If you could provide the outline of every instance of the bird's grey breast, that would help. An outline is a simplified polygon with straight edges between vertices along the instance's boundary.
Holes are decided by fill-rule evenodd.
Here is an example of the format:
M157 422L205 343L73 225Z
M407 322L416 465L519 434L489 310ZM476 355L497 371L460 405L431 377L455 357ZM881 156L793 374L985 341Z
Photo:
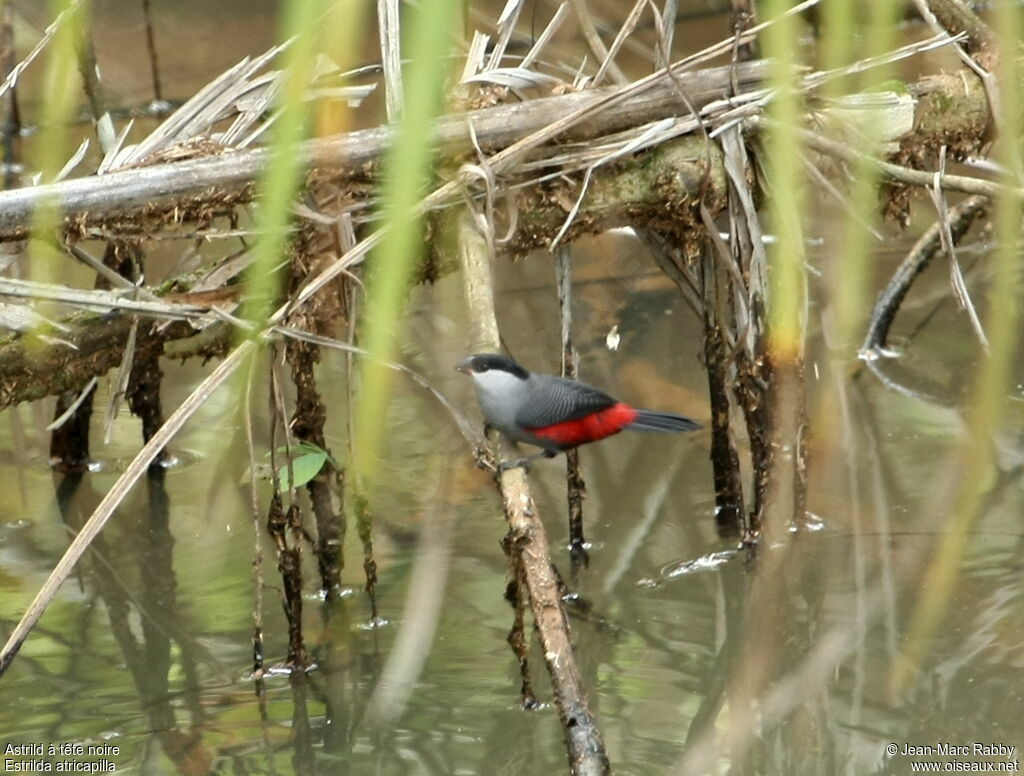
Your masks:
M473 376L479 403L488 424L512 438L520 438L516 421L516 416L521 407L529 403L529 382L502 370L491 370Z

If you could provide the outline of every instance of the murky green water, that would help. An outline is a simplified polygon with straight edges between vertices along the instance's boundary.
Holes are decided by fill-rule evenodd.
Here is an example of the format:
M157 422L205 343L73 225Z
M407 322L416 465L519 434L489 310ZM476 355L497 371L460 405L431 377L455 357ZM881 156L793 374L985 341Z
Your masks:
M715 773L745 761L754 773L906 773L912 756L887 757L885 745L1004 743L1018 759L1022 738L1024 600L1019 480L1010 469L972 535L956 591L908 686L891 695L887 680L919 598L921 568L943 536L938 500L951 475L944 454L959 435L957 415L883 390L873 379L844 383L849 437L815 439L810 506L821 527L762 550L757 561L716 536L706 432L683 438L621 435L584 451L591 566L569 582L588 607L572 619L579 660L617 773ZM503 598L505 568L496 498L485 475L472 470L453 426L422 390L402 384L375 504L380 616L387 622L372 629L357 543L349 541L345 579L353 594L332 609L307 599L307 637L320 667L305 677L270 677L259 696L251 678L253 528L243 476L247 465L237 391L217 394L173 446L186 459L160 482L142 484L115 517L0 684L0 725L5 743L108 743L120 749L110 760L123 772L275 772L317 773L558 773L566 762L555 711L520 711L517 671L504 639L512 616ZM577 334L586 378L634 401L705 417L696 328L670 288L656 276L622 279L610 275L634 250L628 237L613 237L581 257ZM5 415L0 595L9 628L68 542L68 528L91 511L117 472L86 474L62 514L58 492L71 486L47 470L40 412L25 406ZM417 294L408 354L444 391L472 410L468 387L450 367L462 347L459 321L436 311L457 293L456 278ZM548 267L539 259L505 270L499 304L506 321L535 320L538 334L509 324L510 345L524 363L537 364L556 351ZM565 545L562 463L539 463L531 476L553 543ZM272 554L264 542L264 624L269 663L282 659L286 643ZM321 375L332 396L332 447L344 458L342 365L329 357ZM123 416L110 449L96 450L113 469L136 449L136 422ZM423 667L382 711L376 693L408 668L390 662L400 652ZM201 369L168 365L168 406L199 380ZM837 387L825 375L812 396L812 412L831 406ZM605 350L602 334L617 322L624 337L618 352ZM541 698L548 698L540 660L532 670ZM436 603L437 619L424 615L424 600ZM752 696L760 715L746 716Z
M830 353L818 334L829 311L812 307L808 397L812 426L809 507L818 520L810 530L761 548L756 558L716 534L707 431L679 438L622 434L583 451L590 567L572 576L567 551L555 558L579 601L572 609L577 658L616 773L904 774L918 762L1020 765L1024 734L1024 543L1019 427L1009 427L997 441L1004 466L970 535L957 583L904 685L890 683L922 596L923 570L945 536L946 501L958 473L949 454L963 433L961 413L888 391L867 373L851 378L852 354ZM354 527L346 543L346 599L328 608L311 591L305 606L307 644L318 664L307 676L271 675L259 686L251 679L255 543L262 548L262 612L268 665L283 659L287 639L272 548L253 532L240 382L213 396L172 445L180 464L140 485L113 518L0 682L0 744L5 771L37 763L94 763L127 774L564 774L566 760L556 713L549 703L530 713L519 708L519 672L505 640L510 624L501 515L488 477L475 469L446 411L419 387L399 381L373 503L379 621L372 620ZM576 257L576 334L582 377L631 402L708 419L698 324L668 282L651 270L631 237L616 235L582 245ZM81 524L140 445L138 422L123 414L105 447L98 412L92 446L104 469L67 481L47 468L49 403L10 410L0 416L0 631L9 632ZM457 277L414 293L404 359L469 412L476 412L468 383L450 368L466 349ZM548 260L535 258L499 271L499 323L518 360L543 372L557 369L558 319ZM948 301L921 335L917 365L949 375L949 355L972 349L965 318ZM557 460L536 464L530 478L553 545L566 545L563 463ZM320 373L330 412L329 442L337 457L347 459L344 360L328 353ZM175 406L207 373L201 366L165 363L164 406ZM535 648L532 676L540 699L550 699L543 663ZM617 324L622 338L617 352L605 348L605 335ZM265 386L258 386L254 405L264 418ZM258 421L256 441L266 449L270 440ZM102 384L96 407L104 407L109 385ZM827 262L828 243L814 261Z

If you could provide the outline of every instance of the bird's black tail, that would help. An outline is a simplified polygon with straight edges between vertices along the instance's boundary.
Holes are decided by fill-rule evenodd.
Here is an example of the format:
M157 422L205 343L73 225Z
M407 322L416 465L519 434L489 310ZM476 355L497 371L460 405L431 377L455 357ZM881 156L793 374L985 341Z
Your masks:
M645 410L637 410L637 417L624 428L643 432L672 433L700 430L702 425L693 420L677 414L664 412Z

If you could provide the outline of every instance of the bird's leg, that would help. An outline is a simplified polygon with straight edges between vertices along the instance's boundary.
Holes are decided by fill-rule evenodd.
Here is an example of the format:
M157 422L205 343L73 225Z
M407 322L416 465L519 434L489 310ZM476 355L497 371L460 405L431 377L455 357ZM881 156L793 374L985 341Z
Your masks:
M528 471L530 462L539 458L554 458L559 452L555 451L546 450L539 453L534 454L500 462L498 465L498 473L515 468L523 468Z

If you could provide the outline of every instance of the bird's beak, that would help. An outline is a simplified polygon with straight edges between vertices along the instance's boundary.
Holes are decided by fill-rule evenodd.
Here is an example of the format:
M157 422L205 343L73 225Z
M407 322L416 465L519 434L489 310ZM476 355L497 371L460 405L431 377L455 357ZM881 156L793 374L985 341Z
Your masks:
M455 370L461 372L465 374L472 374L471 358L468 358L458 363L455 367Z

